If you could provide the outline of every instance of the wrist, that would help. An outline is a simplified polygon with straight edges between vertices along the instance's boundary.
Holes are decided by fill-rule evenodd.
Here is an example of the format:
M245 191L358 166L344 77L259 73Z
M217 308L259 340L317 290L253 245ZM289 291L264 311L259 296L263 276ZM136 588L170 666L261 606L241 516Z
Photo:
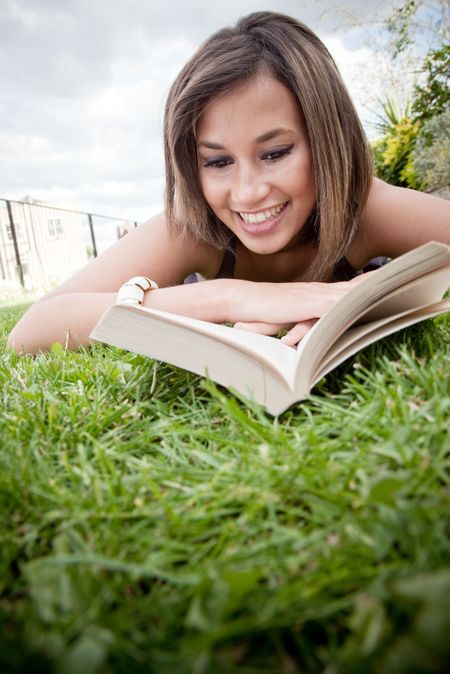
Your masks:
M234 323L242 318L242 308L245 295L245 291L251 282L234 279L220 279L216 282L221 284L220 290L220 294L223 299L224 318L221 320L224 322Z
M232 322L232 316L235 299L235 294L234 290L235 282L231 279L217 279L212 282L212 288L213 292L212 301L215 305L213 310L218 311L219 314L217 322Z

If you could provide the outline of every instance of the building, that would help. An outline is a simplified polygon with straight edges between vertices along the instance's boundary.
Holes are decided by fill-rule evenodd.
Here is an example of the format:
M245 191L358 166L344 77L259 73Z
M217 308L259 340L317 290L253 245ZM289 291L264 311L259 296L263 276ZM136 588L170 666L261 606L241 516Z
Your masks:
M63 203L56 207L50 207L27 196L22 202L0 200L0 278L4 284L21 285L29 292L40 294L54 287L86 264L88 260L86 233L87 228L86 215L77 211L75 203ZM16 243L11 225L11 217L14 225Z

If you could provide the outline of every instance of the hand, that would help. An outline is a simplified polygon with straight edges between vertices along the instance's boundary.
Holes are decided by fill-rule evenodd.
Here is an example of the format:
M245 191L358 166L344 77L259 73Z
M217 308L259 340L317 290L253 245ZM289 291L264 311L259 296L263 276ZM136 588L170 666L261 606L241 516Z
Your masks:
M250 289L257 292L263 290L266 294L262 304L258 303L259 320L240 320L235 322L234 327L265 335L276 335L282 328L289 331L280 339L287 345L294 346L301 340L322 315L356 284L362 281L366 275L362 274L349 281L332 283L314 283L250 284L265 287ZM278 318L281 314L290 312L298 320L272 322L261 320L264 316L268 316L270 312ZM252 311L246 303L249 298L242 287L240 310Z
M311 319L294 324L286 324L286 325L271 323L255 322L251 323L239 322L235 323L233 327L264 335L277 335L280 330L288 329L287 333L281 338L281 341L289 346L295 346L304 337L311 327L316 323L318 319Z

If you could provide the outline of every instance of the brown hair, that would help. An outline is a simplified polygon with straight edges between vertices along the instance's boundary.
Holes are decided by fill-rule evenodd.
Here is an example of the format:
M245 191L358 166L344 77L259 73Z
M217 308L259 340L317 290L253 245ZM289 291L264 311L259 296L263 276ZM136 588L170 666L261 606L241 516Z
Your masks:
M255 12L240 19L235 27L222 29L211 36L198 50L178 75L170 90L165 110L164 137L166 172L166 212L171 232L181 235L189 233L199 240L220 249L226 249L231 233L208 206L200 186L195 132L197 123L208 102L262 71L267 72L286 86L297 98L305 120L312 153L316 191L316 208L305 225L317 246L317 256L304 277L310 279L328 279L336 262L344 255L357 227L366 202L373 173L371 153L357 114L331 55L316 35L303 24L290 17L272 12Z

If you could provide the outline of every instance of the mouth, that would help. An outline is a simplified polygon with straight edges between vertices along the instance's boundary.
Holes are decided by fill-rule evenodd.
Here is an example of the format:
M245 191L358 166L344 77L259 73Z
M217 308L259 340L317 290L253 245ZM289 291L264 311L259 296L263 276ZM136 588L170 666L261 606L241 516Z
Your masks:
M272 207L252 213L235 211L235 216L236 222L245 233L252 237L263 237L270 234L277 229L279 225L284 218L289 206L290 202L288 201Z
M256 212L237 212L237 213L243 222L248 225L263 224L267 223L271 221L279 215L280 215L287 205L288 201L275 206Z

